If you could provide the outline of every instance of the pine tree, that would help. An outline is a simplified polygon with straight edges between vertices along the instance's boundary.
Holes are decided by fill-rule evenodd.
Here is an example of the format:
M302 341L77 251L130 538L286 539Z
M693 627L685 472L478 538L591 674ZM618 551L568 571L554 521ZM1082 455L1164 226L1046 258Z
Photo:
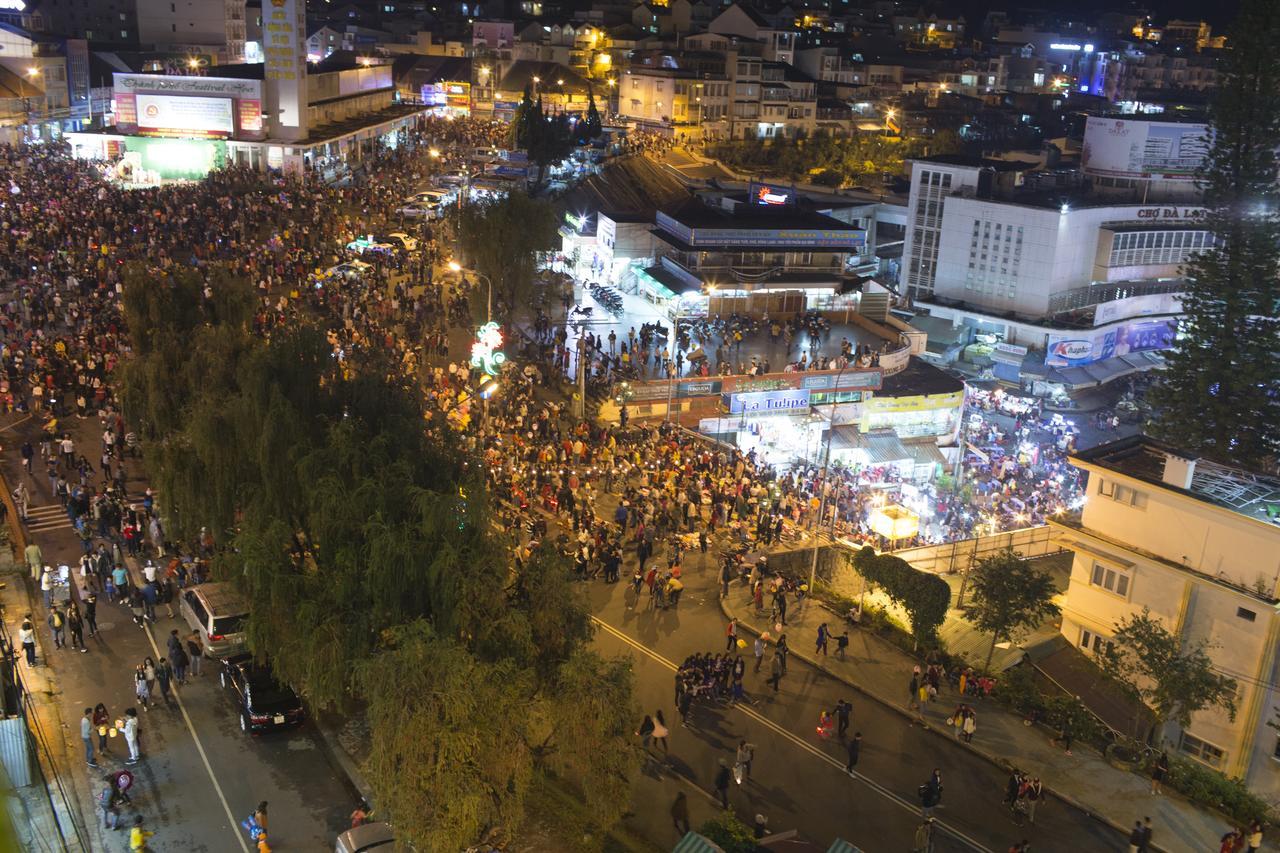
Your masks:
M599 137L602 132L602 122L594 98L594 92L589 93L589 105L585 121L586 128L585 135L588 140L593 140Z
M1162 381L1152 391L1158 414L1151 432L1159 438L1207 456L1251 467L1280 455L1280 240L1280 194L1277 190L1276 140L1280 137L1280 20L1272 0L1245 0L1229 39L1218 88L1210 107L1211 148L1200 178L1206 205L1206 227L1215 235L1216 245L1187 263L1181 335Z
M520 150L527 150L536 129L535 118L535 112L540 113L540 99L539 106L535 106L532 96L531 85L526 85L523 91L522 98L513 115L509 128L511 139L511 147Z

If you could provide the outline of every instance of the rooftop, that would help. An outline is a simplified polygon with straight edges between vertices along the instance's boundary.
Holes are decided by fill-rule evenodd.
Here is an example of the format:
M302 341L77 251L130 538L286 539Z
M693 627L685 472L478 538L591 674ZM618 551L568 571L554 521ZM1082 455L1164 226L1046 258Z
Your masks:
M880 390L874 393L878 397L928 395L937 395L964 391L965 383L944 370L918 358L910 358L905 369L897 373L885 376Z
M723 228L772 230L777 229L820 229L826 231L848 232L851 236L861 233L859 229L827 215L804 209L796 205L770 206L739 204L731 211L708 204L697 198L692 198L677 206L668 208L664 211L673 219L690 228L719 229Z
M1119 473L1237 513L1264 523L1280 525L1280 478L1216 462L1143 435L1137 435L1075 453L1072 459Z

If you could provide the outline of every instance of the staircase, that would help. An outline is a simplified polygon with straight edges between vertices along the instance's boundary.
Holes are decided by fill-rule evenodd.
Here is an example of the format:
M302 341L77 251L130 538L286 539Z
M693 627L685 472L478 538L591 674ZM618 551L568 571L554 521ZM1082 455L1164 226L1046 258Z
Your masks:
M885 322L889 315L891 296L888 292L867 292L863 291L859 302L858 313L866 318L880 322Z

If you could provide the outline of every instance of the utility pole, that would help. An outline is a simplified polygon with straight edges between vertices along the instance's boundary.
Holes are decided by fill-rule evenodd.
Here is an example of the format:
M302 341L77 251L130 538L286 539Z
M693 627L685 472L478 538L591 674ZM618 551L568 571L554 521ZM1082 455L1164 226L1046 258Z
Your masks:
M829 491L827 478L829 469L831 440L834 432L834 416L837 403L837 390L843 373L848 367L847 363L837 374L830 391L831 397L831 414L825 443L824 458L824 463L822 471L822 492L819 509L819 514L814 526L814 542L811 560L809 586L809 596L814 593L819 546L819 536L824 518L827 495ZM833 523L831 539L834 543L834 525Z

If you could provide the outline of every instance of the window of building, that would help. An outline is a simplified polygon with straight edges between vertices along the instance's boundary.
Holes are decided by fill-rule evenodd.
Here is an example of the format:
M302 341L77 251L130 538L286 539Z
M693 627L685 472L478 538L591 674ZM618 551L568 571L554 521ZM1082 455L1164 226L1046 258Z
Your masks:
M1086 629L1081 630L1079 646L1083 649L1094 654L1100 654L1113 647L1113 643L1111 639L1094 631Z
M1242 607L1238 607L1236 614L1238 617L1250 622L1254 622L1256 619L1256 612L1252 610Z
M1147 502L1147 494L1128 486L1104 479L1100 479L1097 492L1099 495L1141 509L1145 509Z
M1225 751L1187 732L1183 732L1180 748L1182 752L1214 768L1220 768L1224 762L1225 756Z
M1128 597L1132 578L1132 573L1128 570L1113 568L1094 561L1091 576L1091 584L1123 597Z

